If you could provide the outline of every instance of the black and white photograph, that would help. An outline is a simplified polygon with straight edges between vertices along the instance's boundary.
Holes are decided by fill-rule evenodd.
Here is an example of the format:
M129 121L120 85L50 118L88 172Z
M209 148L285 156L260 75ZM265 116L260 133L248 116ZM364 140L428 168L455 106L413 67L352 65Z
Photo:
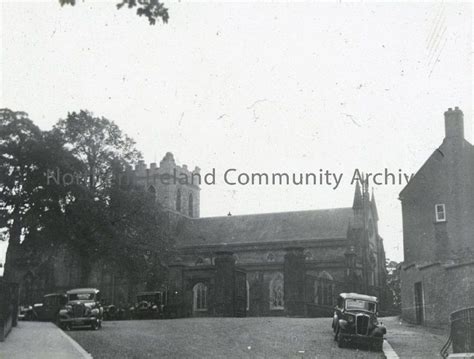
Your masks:
M467 1L395 1L63 0L3 0L0 9L0 359L288 358L293 359L391 359L474 358L474 237L473 26L474 4Z

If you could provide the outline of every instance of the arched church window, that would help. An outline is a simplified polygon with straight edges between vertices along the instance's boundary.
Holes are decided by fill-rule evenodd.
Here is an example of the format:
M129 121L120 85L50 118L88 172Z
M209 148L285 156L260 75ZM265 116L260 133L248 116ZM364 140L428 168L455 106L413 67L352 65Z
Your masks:
M327 280L333 281L333 277L326 271L321 272L318 276L318 278L319 278Z
M334 298L335 294L335 284L331 275L328 272L324 271L319 274L317 279L315 280L314 287L314 300L315 304L323 305L328 306L333 305Z
M284 285L282 273L278 273L271 281L269 286L270 294L269 292L270 302L270 310L280 310L284 309Z
M250 307L250 286L248 281L246 279L246 311L249 311Z
M150 196L154 199L152 200L156 200L156 190L154 186L150 186L148 189L148 191L150 194Z
M176 211L180 212L181 210L181 189L178 188L176 198Z
M207 294L208 290L207 286L203 283L197 283L193 288L193 310L196 311L206 311L207 309Z
M188 213L190 217L193 217L193 196L192 194L193 193L189 194L188 205Z
M313 259L313 255L311 251L309 250L305 250L303 254L304 254L305 260L311 260Z

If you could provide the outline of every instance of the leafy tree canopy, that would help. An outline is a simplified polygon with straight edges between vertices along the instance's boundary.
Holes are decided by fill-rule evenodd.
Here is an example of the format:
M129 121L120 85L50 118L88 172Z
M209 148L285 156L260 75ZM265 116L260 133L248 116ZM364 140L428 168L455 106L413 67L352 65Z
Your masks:
M159 0L124 0L116 5L118 9L125 7L130 9L137 8L136 12L138 16L145 16L148 20L151 25L155 25L157 21L161 19L162 23L167 23L169 19L169 15L168 10ZM76 4L76 0L59 0L61 6L68 5L74 6Z
M67 244L79 254L83 261L83 282L87 281L88 271L95 260L108 258L112 262L116 262L137 278L155 268L163 261L171 247L169 238L164 231L164 215L154 197L134 185L133 181L123 181L126 169L142 157L134 143L115 123L102 117L97 117L85 110L69 113L66 118L58 121L51 131L42 131L34 125L25 113L5 109L0 111L0 228L6 229L6 236L9 241L5 274L9 273L11 266L28 253L31 262L40 257L35 252L59 243Z

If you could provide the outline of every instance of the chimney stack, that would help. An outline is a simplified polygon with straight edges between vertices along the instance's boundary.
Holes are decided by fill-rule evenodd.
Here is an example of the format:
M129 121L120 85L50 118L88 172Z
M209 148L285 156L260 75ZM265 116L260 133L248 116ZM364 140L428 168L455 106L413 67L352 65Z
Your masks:
M464 130L463 113L457 106L454 109L450 108L444 113L445 119L445 138L451 140L462 141L464 138Z

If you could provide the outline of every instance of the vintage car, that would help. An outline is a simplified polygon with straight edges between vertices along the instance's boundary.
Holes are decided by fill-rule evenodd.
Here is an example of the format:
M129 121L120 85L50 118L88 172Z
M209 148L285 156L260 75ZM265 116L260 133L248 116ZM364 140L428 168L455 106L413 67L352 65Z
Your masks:
M127 317L125 309L120 305L119 306L112 304L104 306L104 312L103 314L104 320L120 320L127 319Z
M383 335L386 334L386 328L377 320L378 301L377 297L354 293L341 293L338 298L337 305L335 309L332 325L335 335L334 339L338 342L338 346L342 348L348 343L359 344L366 344L372 349L378 351L382 351L383 341Z
M33 307L28 305L21 305L19 308L18 320L29 321L34 320Z
M60 308L66 304L67 299L65 293L53 293L44 295L42 302L33 304L33 306L20 306L20 312L19 319L26 320L54 321L57 321Z
M130 308L130 312L133 319L157 319L163 317L164 301L164 294L160 291L153 291L151 292L142 292L137 294L136 304Z
M80 288L78 289L73 289L66 292L67 298L67 303L59 312L59 326L65 330L69 330L77 326L90 326L94 331L101 327L103 315L103 309L100 302L100 290L93 288Z

